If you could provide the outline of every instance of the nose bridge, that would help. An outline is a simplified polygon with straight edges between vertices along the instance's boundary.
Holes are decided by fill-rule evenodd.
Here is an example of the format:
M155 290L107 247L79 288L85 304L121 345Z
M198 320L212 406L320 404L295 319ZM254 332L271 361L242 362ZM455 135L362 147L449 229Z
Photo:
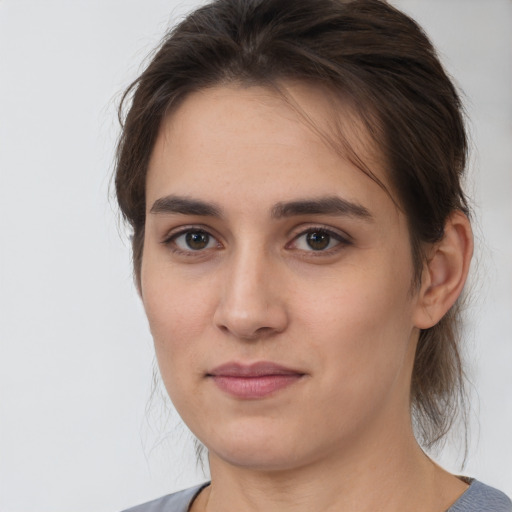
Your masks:
M248 240L234 249L228 260L224 269L223 284L215 317L217 326L239 338L250 339L274 332L280 332L285 328L287 321L286 309L280 293L279 283L275 281L278 262L265 248L263 244L252 242Z

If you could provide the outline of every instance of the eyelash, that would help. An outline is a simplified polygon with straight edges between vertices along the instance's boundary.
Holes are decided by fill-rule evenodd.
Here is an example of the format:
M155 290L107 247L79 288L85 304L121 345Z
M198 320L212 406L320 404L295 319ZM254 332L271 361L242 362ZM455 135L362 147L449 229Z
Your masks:
M320 226L312 226L305 229L301 230L297 235L293 237L292 241L287 244L287 248L291 244L295 244L301 238L313 233L323 235L330 237L329 246L334 239L337 243L332 247L325 249L314 250L312 247L311 250L307 250L295 249L307 253L308 256L319 257L331 255L336 253L344 247L352 245L351 241L347 235L343 235L336 231Z
M200 226L184 226L179 231L170 233L162 242L162 244L168 247L173 253L189 257L196 257L204 254L207 248L198 250L188 249L181 249L176 244L176 240L181 236L194 233L199 234L206 234L209 238L209 243L212 239L217 242L217 246L220 246L220 244L215 236L214 236L206 229Z
M344 247L352 245L352 242L347 235L344 236L337 232L320 226L311 226L298 232L290 242L286 244L286 248L303 252L309 256L318 257L331 255L339 251ZM217 242L217 248L222 246L215 236L201 226L185 226L178 231L170 234L161 243L168 247L173 253L190 257L197 257L204 254L210 248L206 247L202 249L181 249L176 244L176 240L181 236L194 233L199 234L203 234L209 237L208 244L213 240ZM299 239L313 233L330 237L329 246L334 239L337 243L334 246L326 249L313 250L294 249L289 246L296 244Z

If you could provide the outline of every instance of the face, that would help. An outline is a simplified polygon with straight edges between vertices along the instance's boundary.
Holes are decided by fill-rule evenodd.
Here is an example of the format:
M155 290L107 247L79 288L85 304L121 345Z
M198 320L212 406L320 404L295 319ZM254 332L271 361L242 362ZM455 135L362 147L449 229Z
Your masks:
M383 189L330 147L281 96L264 88L217 87L190 95L163 125L150 162L147 180L147 216L141 276L141 294L153 336L162 377L173 403L191 430L208 447L211 458L238 466L269 469L289 468L344 453L385 435L389 437L408 424L410 379L418 330L413 323L418 301L411 289L413 270L406 219ZM324 94L307 86L287 85L287 92L318 127L327 130L333 107ZM388 183L376 156L366 155L377 177ZM363 148L360 130L353 124L354 146Z

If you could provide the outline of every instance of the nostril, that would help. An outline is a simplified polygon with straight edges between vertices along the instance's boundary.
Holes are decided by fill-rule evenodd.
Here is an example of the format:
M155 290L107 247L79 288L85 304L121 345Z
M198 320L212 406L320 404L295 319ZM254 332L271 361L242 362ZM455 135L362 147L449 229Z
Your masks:
M269 327L260 327L255 331L254 336L262 336L267 335L272 333L277 332L277 329Z
M252 340L256 338L267 337L284 330L288 322L288 316L285 307L278 294L259 284L253 279L236 279L232 278L226 286L213 314L213 323L223 333L241 339Z
M229 334L234 336L239 339L248 341L252 341L264 338L267 338L282 331L278 329L271 327L267 326L263 326L252 330L246 327L236 326L218 325L218 328L225 334Z

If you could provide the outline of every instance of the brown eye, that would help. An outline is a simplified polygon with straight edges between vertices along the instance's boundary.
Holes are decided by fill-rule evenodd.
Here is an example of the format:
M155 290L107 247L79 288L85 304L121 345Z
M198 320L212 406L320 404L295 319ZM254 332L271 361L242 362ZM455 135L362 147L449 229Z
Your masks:
M318 251L326 249L329 245L331 241L331 237L328 233L324 232L309 232L306 237L306 242L309 247L314 250Z
M338 250L353 244L349 239L341 234L329 229L313 227L304 231L295 237L288 247L292 249L301 251L305 253L315 253L329 255L334 253Z
M199 252L215 248L221 246L214 236L203 230L197 229L189 229L173 235L163 242L166 245L172 250L176 250L178 252L187 253L191 254L195 252Z
M192 232L187 232L185 235L185 242L188 248L194 250L201 250L207 248L210 241L210 236L206 232L200 231L196 231Z

